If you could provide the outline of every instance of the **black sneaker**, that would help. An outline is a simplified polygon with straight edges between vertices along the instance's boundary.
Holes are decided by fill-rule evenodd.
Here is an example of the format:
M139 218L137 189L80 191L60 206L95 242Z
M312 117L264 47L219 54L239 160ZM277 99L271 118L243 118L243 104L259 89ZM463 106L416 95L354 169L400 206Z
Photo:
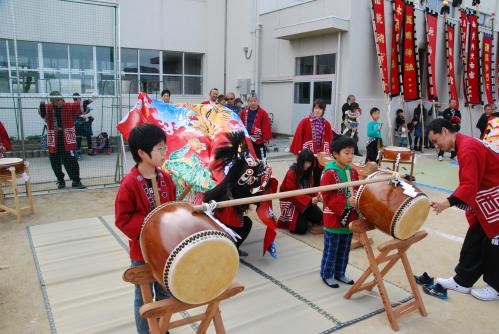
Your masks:
M455 151L451 151L451 154L450 159L453 160L454 160L456 156L456 152Z
M64 189L66 187L65 182L66 181L57 181L57 189Z
M238 249L239 256L242 257L246 257L250 254L248 252Z
M79 189L84 189L87 187L80 182L73 182L72 184L72 188Z
M429 276L426 271L423 274L419 276L415 275L414 276L415 279L417 284L422 285L433 285L434 283L434 278Z

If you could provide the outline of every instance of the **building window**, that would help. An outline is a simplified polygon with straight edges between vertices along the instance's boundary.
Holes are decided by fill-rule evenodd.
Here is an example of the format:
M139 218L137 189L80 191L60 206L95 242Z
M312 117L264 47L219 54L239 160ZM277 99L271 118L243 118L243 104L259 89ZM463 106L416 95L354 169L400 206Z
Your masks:
M315 81L314 84L314 100L321 99L327 104L331 104L332 88L332 82L330 81Z
M126 73L137 73L138 71L138 50L134 49L122 48L121 53L121 70Z
M334 74L335 72L335 54L327 54L325 55L320 55L316 56L315 74L321 75L328 74Z
M95 47L97 78L97 85L98 91L100 95L115 95L115 88L114 61L114 49L111 47L104 47L99 46Z
M174 95L202 95L202 54L185 53L169 51L163 51L163 88L168 88Z
M313 75L314 65L314 57L312 56L308 56L306 57L300 57L296 58L295 65L295 75L299 76L300 75Z
M0 93L10 93L9 78L8 70L0 69Z
M8 56L7 49L8 41L4 39L0 39L0 68L8 68Z
M109 47L102 47L98 46L97 48L96 46L96 51L97 71L100 72L110 72L114 71L114 52L113 48Z
M78 70L82 71L87 70L93 70L94 66L93 65L93 46L75 45L70 45L69 48L71 63L71 70Z
M18 62L19 68L33 69L37 70L39 66L38 65L38 43L34 42L24 41L17 41ZM11 63L11 67L15 67L15 54L10 55Z
M311 85L310 82L298 82L294 84L294 103L297 104L310 104L310 89Z
M183 68L182 61L182 53L180 52L173 52L163 51L163 72L164 74L175 75L181 75L183 71L182 68Z
M68 49L67 45L62 44L48 43L42 43L43 57L43 67L46 69L67 70L69 69L68 58Z
M320 75L335 74L335 54L325 54L323 55L310 56L302 57L297 57L295 60L295 76L312 75Z

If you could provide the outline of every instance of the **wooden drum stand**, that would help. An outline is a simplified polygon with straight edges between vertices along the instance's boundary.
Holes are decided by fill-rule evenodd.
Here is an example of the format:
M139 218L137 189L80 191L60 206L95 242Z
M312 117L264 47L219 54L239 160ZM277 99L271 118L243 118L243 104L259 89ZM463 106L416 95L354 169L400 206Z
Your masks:
M366 252L369 262L369 266L344 296L345 299L350 299L353 294L364 290L371 291L376 285L377 287L391 327L395 331L399 330L397 319L407 313L417 310L422 316L426 316L427 312L423 303L420 292L417 286L406 252L413 244L421 240L427 236L427 231L420 231L410 238L406 240L391 240L383 243L377 247L380 253L376 258L366 232L375 228L365 220L357 220L350 223L350 228L354 233L358 233L359 240ZM411 302L394 308L391 303L384 284L383 278L399 259L401 260L415 300ZM375 277L369 283L364 283L371 274ZM381 270L380 264L388 262ZM394 254L390 254L393 250Z
M4 213L10 213L15 215L17 223L21 223L21 212L27 210L32 214L34 212L31 182L29 172L29 163L22 160L23 159L9 158L2 158L0 161L0 210ZM26 185L26 190L28 206L22 207L20 206L20 202L18 186L18 178L23 178ZM5 204L4 194L1 186L5 185L10 186L13 192L14 202L15 207L11 208Z
M206 332L212 320L217 334L226 334L219 307L220 302L236 295L244 290L244 286L240 283L234 282L218 297L211 301L203 304L195 305L187 304L180 301L173 297L158 301L153 301L152 294L150 286L154 281L151 270L147 264L130 268L125 271L123 275L123 280L130 283L139 285L144 303L140 310L140 315L147 319L151 334L162 334L168 331L168 330L200 321L196 334L202 334ZM205 312L197 315L190 316L181 320L171 321L173 314L196 308L207 305Z

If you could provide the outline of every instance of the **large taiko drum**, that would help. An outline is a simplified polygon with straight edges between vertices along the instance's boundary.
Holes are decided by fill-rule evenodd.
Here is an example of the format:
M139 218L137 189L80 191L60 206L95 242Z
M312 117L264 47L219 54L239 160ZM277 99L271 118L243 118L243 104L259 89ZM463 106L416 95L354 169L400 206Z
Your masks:
M409 148L403 147L391 146L387 146L382 148L382 155L383 159L393 160L397 160L397 156L399 161L407 161L411 159L412 152Z
M406 189L401 185L404 183L381 182L362 185L356 194L357 200L357 206L361 214L372 224L382 231L392 236L396 239L403 240L407 239L414 235L421 227L429 214L430 206L429 198L416 187L404 180L406 185ZM381 171L377 171L366 178L369 179L390 174L392 172ZM413 197L403 193L412 187Z
M10 177L11 177L11 173L9 169L10 167L14 167L15 169L15 173L18 174L22 174L25 170L25 165L23 159L19 158L0 158L0 178L4 179Z
M150 213L145 219L140 236L140 242L145 261L149 264L154 278L166 288L176 298L183 302L190 304L201 304L212 300L225 291L234 279L239 267L239 259L238 252L230 236L208 216L201 212L194 212L191 204L184 202L172 202L161 206Z

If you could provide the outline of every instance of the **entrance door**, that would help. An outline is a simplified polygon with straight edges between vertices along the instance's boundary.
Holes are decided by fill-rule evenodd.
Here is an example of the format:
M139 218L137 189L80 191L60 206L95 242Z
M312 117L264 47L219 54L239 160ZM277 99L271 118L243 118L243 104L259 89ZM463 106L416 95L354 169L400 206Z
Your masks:
M309 116L312 110L312 105L314 100L321 99L326 102L326 111L324 117L332 124L334 124L333 119L332 99L333 93L333 80L330 76L327 78L317 78L305 81L294 81L294 99L292 121L292 129L294 132L298 124L302 119Z

